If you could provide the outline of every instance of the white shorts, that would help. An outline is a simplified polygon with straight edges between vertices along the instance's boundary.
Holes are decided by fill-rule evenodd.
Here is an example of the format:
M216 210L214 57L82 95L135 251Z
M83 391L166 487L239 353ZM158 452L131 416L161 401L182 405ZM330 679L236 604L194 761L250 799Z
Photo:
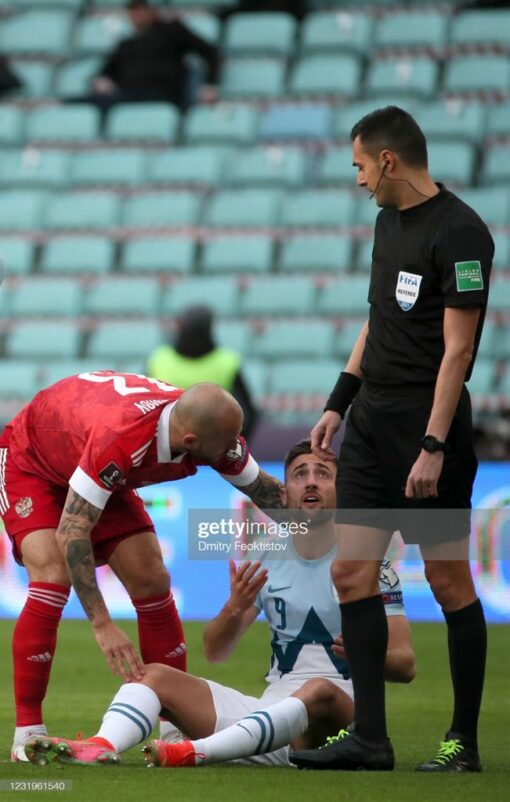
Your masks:
M267 707L287 698L298 690L308 679L299 679L294 677L290 679L283 678L269 684L261 697L255 697L243 694L235 689L219 684L211 680L205 680L209 686L213 699L216 715L215 733L235 724L244 717L262 708ZM248 765L256 765L293 767L289 760L289 745L272 752L234 760L228 762ZM338 687L353 698L352 680L345 680L341 678L329 679Z

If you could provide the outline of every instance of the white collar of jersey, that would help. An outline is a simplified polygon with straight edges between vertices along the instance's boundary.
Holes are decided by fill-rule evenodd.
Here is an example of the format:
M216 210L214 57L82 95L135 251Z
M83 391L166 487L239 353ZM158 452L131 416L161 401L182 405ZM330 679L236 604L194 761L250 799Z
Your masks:
M163 409L158 422L157 433L157 449L158 463L163 463L172 462L177 463L181 462L185 455L185 452L172 459L170 447L170 418L173 406L177 402L173 402L166 405Z

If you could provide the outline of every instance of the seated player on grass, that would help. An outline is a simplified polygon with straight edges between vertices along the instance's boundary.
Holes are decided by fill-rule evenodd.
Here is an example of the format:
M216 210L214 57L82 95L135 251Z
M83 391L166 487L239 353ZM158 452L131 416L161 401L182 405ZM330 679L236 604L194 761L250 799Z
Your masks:
M192 766L234 760L265 765L289 766L289 748L318 747L352 722L354 709L352 685L342 643L339 606L330 575L330 565L335 553L335 528L334 523L336 462L323 461L311 453L310 441L303 441L292 448L285 461L284 504L308 521L308 536L293 537L291 558L242 564L240 568L230 562L231 595L220 613L206 625L204 636L205 654L212 663L225 660L263 608L271 630L272 659L267 678L269 684L261 698L247 696L234 689L158 664L147 665L142 681L123 685L112 701L95 736L84 742L37 736L25 748L32 762L44 764L55 759L80 763L115 763L119 754L148 738L161 712L187 736L185 741L171 744L154 739L144 749L148 766ZM381 563L380 582L388 617L389 638L386 659L386 679L396 682L411 682L415 672L414 655L398 577L388 561Z

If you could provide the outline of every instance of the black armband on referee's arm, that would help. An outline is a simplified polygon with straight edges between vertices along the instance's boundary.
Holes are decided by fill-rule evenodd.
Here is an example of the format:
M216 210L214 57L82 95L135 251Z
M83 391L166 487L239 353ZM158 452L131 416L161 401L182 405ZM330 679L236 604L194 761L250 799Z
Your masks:
M356 375L348 372L341 372L336 384L327 401L324 411L332 410L336 412L343 418L346 412L360 389L362 382Z

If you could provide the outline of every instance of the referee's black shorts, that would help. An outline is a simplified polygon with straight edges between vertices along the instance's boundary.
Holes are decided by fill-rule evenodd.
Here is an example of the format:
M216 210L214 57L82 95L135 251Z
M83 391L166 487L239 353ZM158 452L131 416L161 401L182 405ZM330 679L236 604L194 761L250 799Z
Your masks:
M337 522L352 523L393 531L399 530L407 543L434 544L462 539L469 534L472 489L478 464L474 449L470 396L464 386L447 440L450 449L445 457L438 485L438 497L429 499L405 499L405 487L409 473L421 450L421 439L425 433L432 406L434 388L406 387L391 391L363 384L351 408L341 449L337 477Z

